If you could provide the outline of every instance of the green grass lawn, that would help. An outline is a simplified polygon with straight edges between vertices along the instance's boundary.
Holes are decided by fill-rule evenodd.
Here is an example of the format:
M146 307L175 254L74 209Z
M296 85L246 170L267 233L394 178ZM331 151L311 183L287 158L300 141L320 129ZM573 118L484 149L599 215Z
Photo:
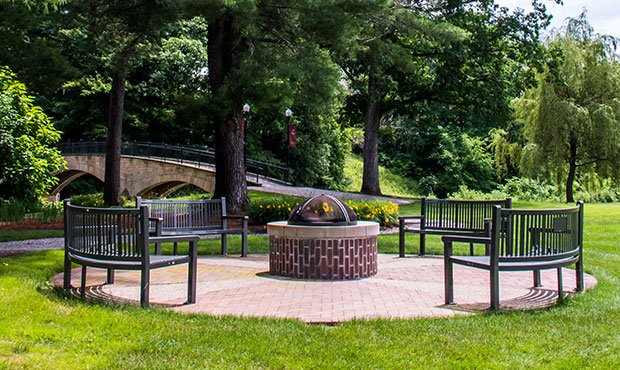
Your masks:
M60 238L64 236L64 230L48 230L44 229L42 230L0 230L0 242L14 241L23 240L38 239L47 238Z
M620 237L620 204L587 204L585 219L585 270L599 280L597 287L558 306L542 310L450 318L403 320L358 320L333 326L311 325L292 320L222 317L178 314L158 308L142 309L131 306L101 306L66 297L48 285L50 277L62 271L62 251L48 251L0 260L0 368L21 369L145 368L300 369L334 368L347 369L461 368L500 369L532 368L571 369L591 368L614 369L620 366ZM397 235L381 235L379 241L380 252L397 252ZM249 241L250 253L266 252L267 237L251 237ZM219 240L201 240L200 253L219 253ZM428 237L427 243L430 253L439 253L441 248L439 237ZM239 239L230 238L230 253L237 253ZM413 250L417 250L417 238L413 235L408 240ZM526 206L558 207L558 204L531 204Z

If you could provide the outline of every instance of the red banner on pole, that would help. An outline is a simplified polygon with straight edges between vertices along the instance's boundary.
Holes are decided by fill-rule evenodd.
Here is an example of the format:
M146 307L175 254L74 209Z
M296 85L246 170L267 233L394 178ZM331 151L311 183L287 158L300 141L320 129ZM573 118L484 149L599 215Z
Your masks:
M290 124L289 127L289 146L292 147L296 147L296 141L297 129L297 125L293 124Z
M246 129L246 125L247 121L246 118L243 118L242 121L242 128L241 126L242 134L242 138L245 143L246 137L246 132L245 134Z

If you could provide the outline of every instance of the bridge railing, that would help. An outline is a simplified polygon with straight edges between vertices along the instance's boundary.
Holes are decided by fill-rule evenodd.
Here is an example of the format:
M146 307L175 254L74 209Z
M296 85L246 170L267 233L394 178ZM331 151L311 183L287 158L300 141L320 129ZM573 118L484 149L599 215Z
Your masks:
M121 155L126 155L167 160L186 164L215 166L215 152L209 148L175 145L171 145L163 143L158 143L135 141L122 143L121 151ZM286 183L290 183L290 168L284 167L274 163L247 158L247 172L256 176L257 182L260 176L281 181ZM106 150L106 142L96 141L80 141L76 142L61 142L56 145L62 154L105 154Z

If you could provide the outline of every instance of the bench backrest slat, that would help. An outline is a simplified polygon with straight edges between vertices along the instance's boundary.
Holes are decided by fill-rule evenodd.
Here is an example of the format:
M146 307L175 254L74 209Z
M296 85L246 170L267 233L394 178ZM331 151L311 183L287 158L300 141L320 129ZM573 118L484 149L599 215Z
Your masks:
M182 229L195 230L221 229L223 224L222 216L226 215L225 210L225 198L217 199L189 200L168 200L144 199L137 197L137 206L144 205L148 207L150 217L162 218L162 230L164 231L173 229L177 230Z
M136 261L141 260L148 252L145 247L144 237L145 225L142 218L147 219L147 213L146 206L142 209L104 209L80 207L71 205L69 201L65 201L64 206L66 229L65 247L69 252L83 257L101 259Z
M576 207L561 209L534 210L512 209L500 209L498 214L499 222L493 224L493 228L499 228L498 232L493 231L492 235L496 235L496 240L493 241L491 254L496 253L500 261L529 260L538 260L566 258L578 255L581 250L582 231L583 203L579 203Z
M422 228L430 230L453 230L479 232L484 231L484 220L492 217L492 211L494 206L498 205L504 208L511 208L511 199L509 198L502 200L478 200L474 201L466 200L452 200L432 199L422 198L421 213L424 216Z

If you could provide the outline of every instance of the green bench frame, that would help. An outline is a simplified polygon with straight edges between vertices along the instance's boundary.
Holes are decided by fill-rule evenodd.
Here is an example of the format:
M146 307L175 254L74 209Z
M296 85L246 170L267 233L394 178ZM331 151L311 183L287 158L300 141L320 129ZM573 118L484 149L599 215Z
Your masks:
M241 257L247 257L248 216L226 215L226 198L191 200L171 200L145 199L136 197L136 207L144 205L148 207L150 220L150 230L152 234L158 236L186 234L190 234L202 236L215 235L221 235L221 255L227 255L227 234L240 234L242 238ZM241 228L231 228L227 222L231 220L241 220ZM156 247L158 252L160 247L158 243Z
M63 284L64 289L72 289L71 276L72 262L81 265L81 287L80 296L85 299L87 266L107 269L107 284L114 284L114 270L141 270L140 295L140 304L144 307L149 306L150 270L180 264L188 263L188 282L187 303L196 303L197 244L200 237L194 235L155 237L149 237L149 223L148 210L146 205L136 209L118 208L96 208L73 206L68 200L64 200L65 248ZM189 255L151 255L150 244L189 242Z
M448 235L481 236L488 235L488 228L484 220L490 218L494 206L498 205L504 208L511 208L512 202L510 197L503 200L450 200L421 198L421 210L419 215L399 217L399 257L405 257L405 233L420 233L419 255L425 255L425 235ZM473 244L470 244L470 254L474 255Z
M576 272L576 291L584 291L583 256L583 214L584 204L580 200L575 207L560 209L526 210L522 209L503 209L496 205L493 210L490 235L483 237L449 236L442 237L444 245L445 304L453 304L453 264L458 264L488 270L490 275L490 309L495 310L499 309L499 271L533 271L534 287L541 287L540 270L557 268L558 284L558 300L564 300L563 291L562 268L574 264ZM453 243L476 243L489 245L489 256L461 256L453 255Z

